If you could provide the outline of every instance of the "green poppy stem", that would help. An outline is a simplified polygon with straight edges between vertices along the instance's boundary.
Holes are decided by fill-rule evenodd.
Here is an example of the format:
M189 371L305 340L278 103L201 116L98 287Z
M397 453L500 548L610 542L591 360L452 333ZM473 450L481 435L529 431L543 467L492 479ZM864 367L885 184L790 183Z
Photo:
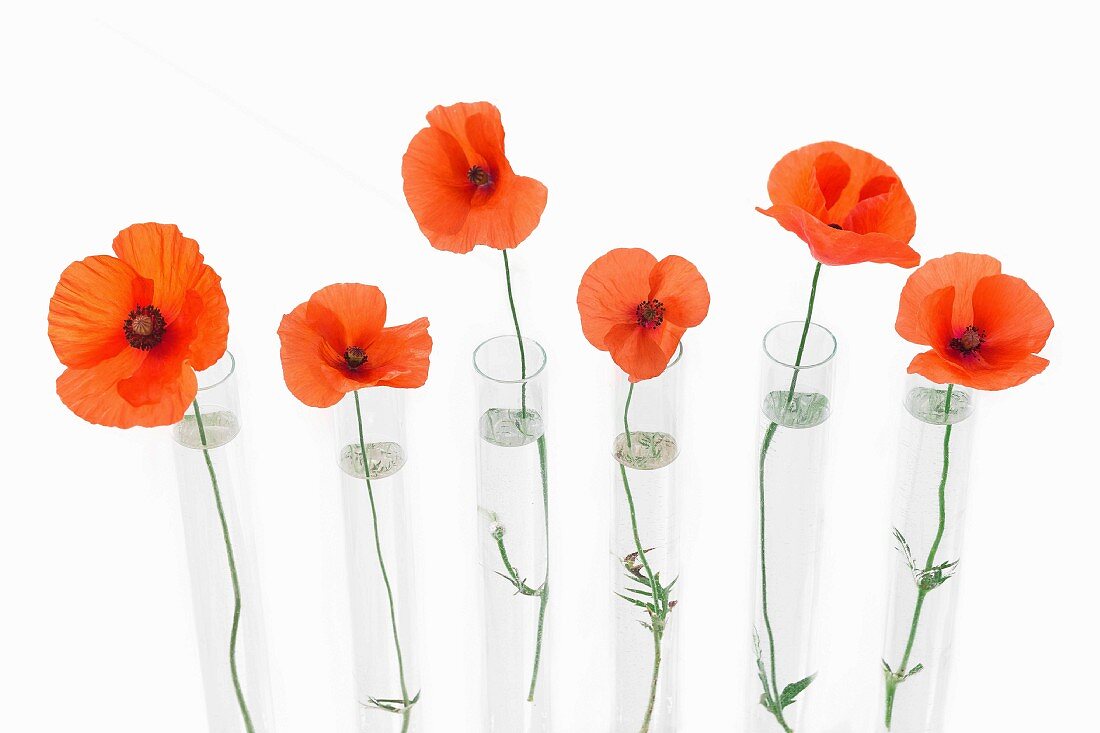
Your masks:
M759 508L759 542L762 609L769 652L771 689L765 691L774 703L773 713L777 721L786 733L793 731L785 720L780 703L780 692L777 680L775 636L769 612L766 537L765 468L767 456L779 425L773 420L766 430L760 453L758 474ZM817 263L814 271L806 314L787 398L788 407L793 399L810 327L822 265Z
M229 661L232 680L237 701L247 733L254 733L254 727L244 695L239 676L236 653L236 648L242 610L242 601L239 578L231 536L216 473L209 450L205 429L197 397L192 403L203 453L211 482L222 531L234 597L234 607L229 646Z

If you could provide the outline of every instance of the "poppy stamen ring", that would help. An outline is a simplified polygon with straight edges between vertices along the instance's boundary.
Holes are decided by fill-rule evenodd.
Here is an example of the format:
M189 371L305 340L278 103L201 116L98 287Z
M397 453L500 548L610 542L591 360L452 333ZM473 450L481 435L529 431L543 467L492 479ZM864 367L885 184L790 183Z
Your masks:
M368 359L366 352L361 348L357 346L349 346L345 351L343 357L345 363L349 369L356 370L366 363Z
M483 187L489 185L491 182L491 178L488 172L480 166L474 165L469 170L467 174L467 179L472 183L479 187Z
M123 332L128 343L134 348L144 351L149 351L162 341L167 327L166 321L158 308L152 305L137 306L130 311L123 325Z
M656 299L642 301L636 308L635 313L638 325L644 328L657 329L662 325L665 315L666 309L665 305Z
M949 342L949 346L964 356L968 356L978 351L987 339L985 332L972 325L967 327L961 336L954 338Z

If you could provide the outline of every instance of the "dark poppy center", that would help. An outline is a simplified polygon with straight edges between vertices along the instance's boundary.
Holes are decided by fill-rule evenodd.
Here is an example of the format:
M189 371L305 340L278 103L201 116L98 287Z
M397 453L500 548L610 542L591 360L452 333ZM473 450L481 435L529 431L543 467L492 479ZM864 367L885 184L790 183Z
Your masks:
M964 356L969 356L980 350L981 346L986 340L986 333L972 325L967 327L961 336L952 339L949 344L951 348L957 351Z
M345 351L343 357L345 362L349 369L356 370L366 363L368 358L366 352L361 348L357 346L349 346Z
M833 223L828 225L828 226L837 230L843 230L842 226L838 224Z
M124 334L128 342L132 347L145 351L152 349L162 341L166 331L166 322L158 308L152 305L146 305L134 308L129 314L123 325Z
M491 182L490 174L482 167L475 165L468 170L467 177L469 181L479 187L488 186Z
M665 305L656 299L652 299L641 302L636 308L636 313L637 323L644 328L656 329L662 325L665 315L666 309Z

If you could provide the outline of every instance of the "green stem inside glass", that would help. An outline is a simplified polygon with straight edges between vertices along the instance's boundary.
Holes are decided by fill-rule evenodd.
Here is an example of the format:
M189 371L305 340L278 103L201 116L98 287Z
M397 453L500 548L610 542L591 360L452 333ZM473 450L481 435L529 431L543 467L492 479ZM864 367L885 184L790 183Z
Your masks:
M763 618L768 642L770 690L765 683L765 698L770 698L771 706L766 706L786 733L791 733L791 729L784 717L776 666L776 642L769 609L766 540L766 511L765 468L767 456L779 426L777 422L772 421L767 427L760 451L758 474L759 508L759 542L761 593ZM822 264L817 262L814 271L805 319L787 397L787 406L793 400L810 327Z
M398 668L402 707L401 712L403 720L401 732L408 730L412 703L409 696L406 681L403 655L399 636L395 602L391 584L383 555L379 531L378 515L369 472L369 457L365 440L361 404L357 389L353 393L356 412L359 442L363 463L364 477L371 509L375 546L379 567L386 590L393 638Z
M948 479L950 462L950 443L953 425L949 422L951 404L955 385L950 383L947 387L944 406L944 419L946 423L943 440L941 476L938 488L938 509L939 515L937 532L925 563L924 574L930 573L936 565L936 557L946 529L946 488ZM920 619L928 593L934 588L918 582L918 592L906 645L900 664L892 673L887 673L885 697L885 724L887 729L891 729L897 687L906 677L910 660L916 639Z
M237 701L247 733L254 733L254 727L244 695L239 676L236 653L236 648L242 610L242 601L239 578L231 536L215 469L209 449L199 404L197 398L192 402L202 450L210 479L221 526L234 596L234 607L229 646L229 659L231 676Z
M542 650L545 633L546 616L550 593L549 581L550 563L547 445L544 433L537 438L544 515L545 553L545 574L543 584L537 589L533 589L521 580L519 575L509 560L502 536L496 539L501 558L512 582L522 595L540 597L536 634L536 643L530 683L528 689L527 702L534 702L542 656ZM514 299L508 251L502 250L508 301L516 335L520 360L521 396L520 420L525 422L528 416L527 405L527 371L525 347Z

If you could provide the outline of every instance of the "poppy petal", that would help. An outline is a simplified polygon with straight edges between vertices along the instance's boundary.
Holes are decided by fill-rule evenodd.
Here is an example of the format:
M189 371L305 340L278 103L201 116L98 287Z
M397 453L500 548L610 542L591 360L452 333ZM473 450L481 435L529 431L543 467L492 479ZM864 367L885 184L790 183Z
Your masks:
M129 265L141 276L151 281L153 285L152 304L158 308L167 322L171 324L182 308L186 294L202 276L203 257L195 240L184 237L176 225L169 224L145 223L133 225L121 231L114 240L113 248L118 258Z
M612 360L629 376L631 383L659 376L666 368L671 355L665 353L659 340L660 335L637 325L616 325L607 335L606 340Z
M892 264L907 268L916 266L920 261L920 256L906 242L891 236L879 233L859 233L832 228L797 206L777 204L766 210L758 208L759 212L773 218L785 229L792 232L809 245L813 257L824 265L835 266L857 264L865 262Z
M313 294L308 302L306 317L311 326L320 334L334 351L341 353L347 348L353 346L364 348L375 339L384 327L387 311L386 299L381 290L374 286L355 283L340 283L327 286Z
M844 230L867 235L877 233L891 237L903 243L907 243L914 237L916 225L916 217L915 210L911 201L900 184L895 184L889 191L862 199L847 215L842 225ZM912 266L920 263L919 255L906 244L905 245L916 258Z
M91 257L71 264L63 272L50 301L48 321L48 334L56 354L64 365L78 369L87 368L112 357L129 347L122 327L134 305L135 279L139 277L130 266L116 258L104 255Z
M967 370L952 362L945 359L933 350L916 355L908 368L909 373L919 374L932 381L941 384L957 384L968 387L988 391L997 391L1017 386L1045 370L1049 363L1045 358L1029 355L1010 365L1000 366L994 369L983 368Z
M589 342L598 349L606 351L610 348L606 339L613 328L619 325L637 327L637 306L650 298L650 274L658 261L647 251L637 248L622 248L612 250L593 262L582 277L577 296L577 303L580 314L582 329Z
M461 253L469 252L476 243L460 235L470 213L475 189L466 178L470 164L461 144L452 135L435 128L425 128L414 136L402 160L402 171L404 191L409 206L421 230L434 248Z
M705 318L709 309L710 296L706 281L695 266L683 257L673 255L665 258L655 265L649 277L650 297L659 301L666 307L665 320L685 328L699 325Z
M344 387L347 391L368 386L385 386L397 388L416 388L424 385L428 376L432 339L428 332L429 322L427 318L421 318L411 323L393 327L384 328L366 350L368 358L365 369L345 374L346 380Z
M973 324L984 333L987 339L981 346L981 357L992 364L1017 361L1026 356L1042 350L1054 325L1050 312L1038 294L1027 285L1022 279L1002 274L982 278L976 285L973 294Z
M202 308L195 320L196 334L190 346L189 361L194 369L200 371L214 365L226 352L229 329L228 315L229 311L219 275L209 266L204 264L199 270L196 280L191 285L192 292L196 294L202 303Z
M826 209L831 209L838 200L849 182L851 175L851 170L848 164L837 153L831 151L823 153L816 158L813 165L814 178L824 199L824 205Z
M139 370L148 354L137 349L127 348L115 356L87 369L68 369L57 379L57 391L65 405L78 416L91 423L119 428L154 427L173 424L181 420L189 404L194 400L197 390L197 382L193 369L186 365L181 366L179 374L170 391L162 394L159 401L135 406L121 395L118 385Z
M454 138L469 152L475 152L474 141L503 151L504 132L499 109L489 102L482 101L471 103L456 103L448 106L438 105L425 116L429 125Z
M930 350L917 355L912 360L908 368L908 373L921 375L933 382L940 384L962 384L969 387L969 373L956 363L945 358L935 350Z
M285 384L293 395L306 405L316 407L330 407L340 401L344 393L332 385L342 378L328 356L330 350L323 336L311 326L307 318L308 303L303 303L282 318L278 331L281 346L280 354Z
M538 225L547 202L548 193L546 187L535 179L513 175L501 182L489 201L483 205L472 208L463 231L453 236L437 233L436 237L444 249L469 251L476 243L502 250L515 248L529 236Z
M770 173L767 186L769 197L774 206L787 206L800 209L812 216L820 219L827 218L828 208L815 169L816 160L825 150L818 150L813 146L807 146L787 154L775 165Z
M952 318L953 328L964 329L973 323L974 319L972 306L974 290L981 279L1001 273L1001 263L994 258L986 255L963 253L956 253L928 261L909 277L901 293L896 329L899 335L911 342L919 344L929 344L922 335L919 325L919 321L922 305L925 299L934 292L948 286L954 287L956 294Z
M922 339L922 343L930 345L939 353L946 358L951 359L954 355L950 349L950 344L956 334L952 324L952 312L956 294L954 287L948 286L937 291L927 297L922 305L919 317L919 327Z
M677 324L667 322L660 328L659 337L659 345L666 359L666 368L668 362L672 359L676 352L687 329Z

